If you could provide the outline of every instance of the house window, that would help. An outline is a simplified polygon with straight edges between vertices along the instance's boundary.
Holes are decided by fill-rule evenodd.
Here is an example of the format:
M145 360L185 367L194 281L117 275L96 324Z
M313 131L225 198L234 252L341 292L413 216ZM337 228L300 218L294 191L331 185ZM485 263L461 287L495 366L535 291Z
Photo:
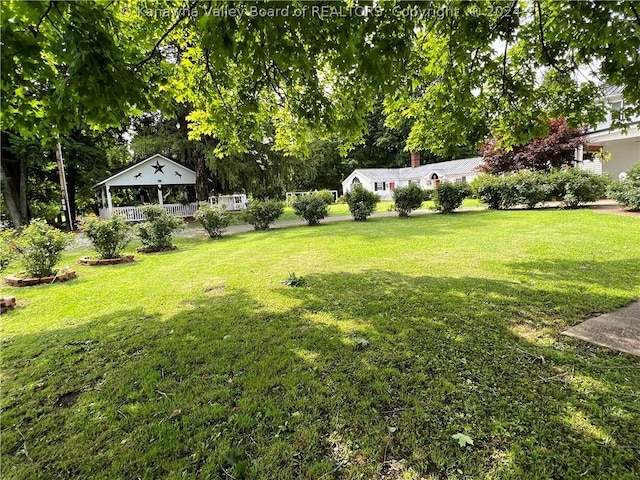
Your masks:
M467 183L467 179L466 176L462 176L462 177L455 178L454 182L457 183Z
M354 179L352 181L352 185L355 184L360 184L361 182L358 177L354 177Z
M374 190L377 191L382 191L386 190L386 182L375 182L374 185Z
M612 121L615 121L620 120L621 112L623 105L622 101L611 102L611 117Z

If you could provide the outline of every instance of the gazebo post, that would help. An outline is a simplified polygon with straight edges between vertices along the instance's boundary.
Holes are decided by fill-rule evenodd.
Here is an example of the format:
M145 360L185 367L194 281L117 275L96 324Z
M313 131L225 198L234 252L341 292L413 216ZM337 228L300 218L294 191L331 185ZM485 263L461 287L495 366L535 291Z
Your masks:
M106 186L105 188L107 200L107 204L109 216L112 212L113 211L112 200L109 186Z
M160 183L157 187L158 191L158 197L159 205L162 206L163 206L163 193L162 186Z

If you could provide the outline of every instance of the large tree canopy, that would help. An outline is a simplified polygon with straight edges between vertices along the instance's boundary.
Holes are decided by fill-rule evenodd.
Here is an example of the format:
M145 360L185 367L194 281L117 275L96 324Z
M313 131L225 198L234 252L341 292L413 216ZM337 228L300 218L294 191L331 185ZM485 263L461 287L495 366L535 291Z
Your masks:
M195 1L131 2L2 2L2 127L29 137L36 131L52 136L86 126L104 128L123 123L129 114L161 107L169 100L188 101L195 107L189 118L192 138L205 134L219 139L218 154L246 150L275 124L275 146L289 152L305 152L310 129L354 141L365 130L364 116L372 107L374 95L387 94L390 123L398 124L408 117L415 120L407 144L410 149L444 153L494 132L514 143L539 135L549 127L545 119L563 115L572 125L593 121L601 113L593 105L597 81L624 86L625 100L637 111L640 98L640 16L634 2L558 2L545 0L477 3L456 1L424 2L369 1L315 2L209 2ZM579 78L576 73L586 67L593 69L594 79Z

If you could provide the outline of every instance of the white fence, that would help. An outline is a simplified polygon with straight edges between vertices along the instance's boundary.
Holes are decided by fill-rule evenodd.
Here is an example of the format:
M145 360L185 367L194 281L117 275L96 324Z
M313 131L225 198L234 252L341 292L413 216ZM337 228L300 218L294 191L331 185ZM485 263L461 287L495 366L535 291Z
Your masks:
M123 215L127 221L134 222L144 221L145 218L142 212L142 206L125 206L123 207L113 207L111 212L108 208L99 208L99 214L101 218L108 218L111 214L115 213ZM232 211L244 210L247 204L247 197L242 193L237 195L230 195L214 197L209 198L209 205L223 204L227 206L227 210ZM184 218L189 217L193 217L198 208L198 202L194 202L187 204L165 204L161 206L174 216Z

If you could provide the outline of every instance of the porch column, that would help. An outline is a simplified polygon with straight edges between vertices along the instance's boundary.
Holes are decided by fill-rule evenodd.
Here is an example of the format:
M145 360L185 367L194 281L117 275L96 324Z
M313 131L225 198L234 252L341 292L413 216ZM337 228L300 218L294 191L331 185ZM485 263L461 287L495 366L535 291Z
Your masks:
M109 186L106 186L105 188L107 200L107 203L109 215L111 215L112 211L113 211L112 200Z
M162 185L160 184L157 186L158 190L158 197L159 205L162 206L163 206L163 196Z
M105 189L103 188L101 188L99 192L100 194L101 204L101 208L105 208L105 207L107 203L105 195Z

